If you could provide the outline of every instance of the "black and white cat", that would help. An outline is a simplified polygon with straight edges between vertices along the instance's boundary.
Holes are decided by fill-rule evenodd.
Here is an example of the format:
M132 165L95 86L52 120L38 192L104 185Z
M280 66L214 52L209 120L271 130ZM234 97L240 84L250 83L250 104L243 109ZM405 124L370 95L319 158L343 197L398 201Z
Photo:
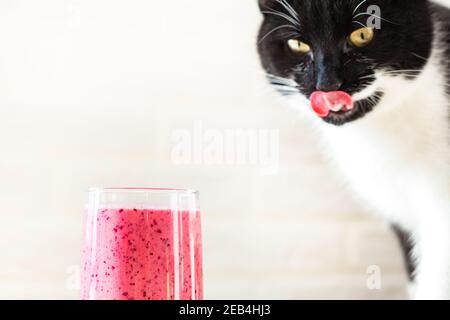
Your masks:
M333 158L346 177L349 185L367 206L388 220L411 240L411 255L415 268L415 299L450 299L450 10L428 0L258 0L264 19L259 35L258 46L262 64L271 82L291 106L300 110L316 124Z

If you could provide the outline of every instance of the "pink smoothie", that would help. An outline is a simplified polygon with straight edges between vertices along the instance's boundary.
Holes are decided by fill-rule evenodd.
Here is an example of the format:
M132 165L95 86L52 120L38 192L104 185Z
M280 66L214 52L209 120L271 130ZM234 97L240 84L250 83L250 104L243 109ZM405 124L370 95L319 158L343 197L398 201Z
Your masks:
M165 300L170 299L195 300L203 298L202 270L202 258L200 212L186 211L175 212L171 210L149 209L124 209L101 209L97 211L89 210L86 223L84 245L82 259L81 294L82 299L117 300Z

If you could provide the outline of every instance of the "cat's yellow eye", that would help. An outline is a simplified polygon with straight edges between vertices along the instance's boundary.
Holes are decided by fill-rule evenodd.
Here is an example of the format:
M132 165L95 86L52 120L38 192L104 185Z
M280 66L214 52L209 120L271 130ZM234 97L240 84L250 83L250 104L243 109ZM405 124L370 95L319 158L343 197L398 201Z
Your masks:
M298 40L294 39L290 39L287 43L291 51L298 54L306 54L310 52L311 50L310 46L307 44Z
M350 43L355 46L360 48L366 46L373 40L374 36L374 32L373 28L369 28L365 27L357 30L352 33L351 34L349 38Z

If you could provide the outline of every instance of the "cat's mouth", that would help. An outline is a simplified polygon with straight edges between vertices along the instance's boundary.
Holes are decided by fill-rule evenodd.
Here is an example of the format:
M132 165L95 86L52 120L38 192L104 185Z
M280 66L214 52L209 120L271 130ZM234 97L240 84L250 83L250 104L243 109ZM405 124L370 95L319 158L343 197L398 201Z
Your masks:
M311 106L313 110L319 117L324 118L328 117L331 114L343 114L353 109L354 105L353 98L347 93L343 91L334 91L330 92L316 91L310 96Z
M372 110L382 97L382 92L376 92L372 95L364 99L356 100L355 97L343 91L324 92L316 91L311 94L310 99L312 110L321 118L328 123L336 125L342 125L360 118Z

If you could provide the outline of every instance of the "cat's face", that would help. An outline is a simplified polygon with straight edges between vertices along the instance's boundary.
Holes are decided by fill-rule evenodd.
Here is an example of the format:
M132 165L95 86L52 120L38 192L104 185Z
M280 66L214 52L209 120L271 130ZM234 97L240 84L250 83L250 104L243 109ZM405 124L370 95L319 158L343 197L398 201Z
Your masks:
M265 17L259 33L258 47L262 63L272 83L283 95L301 95L308 100L314 92L344 92L350 95L354 102L354 108L331 112L323 118L326 122L341 125L358 119L366 115L379 104L388 88L382 85L384 78L401 77L411 80L418 75L427 62L431 52L432 38L432 26L427 0L259 0L261 11Z

